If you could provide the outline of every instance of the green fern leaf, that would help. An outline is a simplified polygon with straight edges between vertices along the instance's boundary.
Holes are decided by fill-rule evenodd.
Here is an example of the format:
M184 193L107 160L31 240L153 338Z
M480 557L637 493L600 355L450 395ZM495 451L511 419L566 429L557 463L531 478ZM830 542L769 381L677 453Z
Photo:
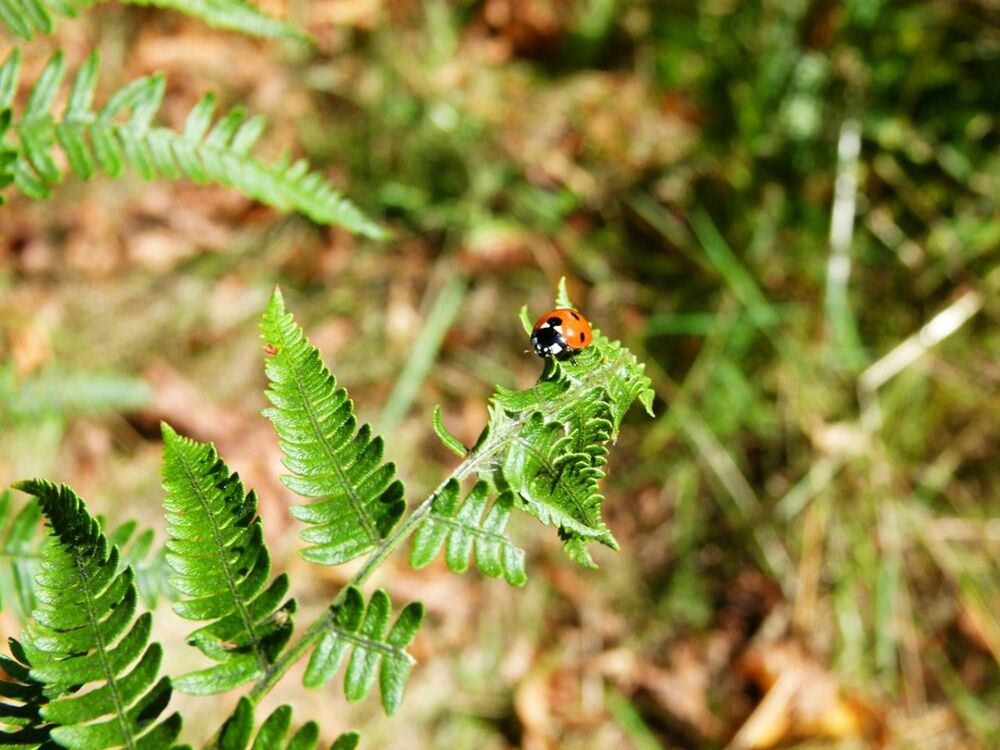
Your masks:
M243 0L121 0L125 3L171 9L200 19L211 26L264 38L282 38L305 39L305 34L295 27L265 14ZM94 0L1 0L0 5L0 25L6 26L12 34L30 42L36 33L49 34L55 30L55 16L75 16L94 3Z
M14 515L13 510L13 498L9 490L0 491L0 525L4 527L0 537L0 556L7 564L0 568L0 589L5 595L12 592L18 616L23 620L34 610L36 603L34 579L37 569L37 532L41 515L41 510L37 502L33 500L27 503Z
M263 38L278 38L307 40L307 35L301 30L290 24L274 18L263 13L251 4L242 0L121 0L129 4L146 5L170 9L199 18L210 26Z
M14 49L0 67L0 111L6 111L11 107L17 92L21 61L20 50ZM9 120L4 129L10 126Z
M28 660L21 644L12 638L8 640L11 657L0 656L0 666L5 676L0 684L0 712L0 724L7 728L0 730L0 747L21 750L35 749L52 750L57 747L49 738L53 725L42 718L41 709L48 701L45 692L45 685L31 678Z
M485 574L492 577L503 575L510 585L520 586L525 583L524 552L509 541L503 534L514 503L512 493L504 492L495 500L488 513L484 514L489 498L488 484L484 481L477 482L460 506L459 501L459 482L452 478L434 497L429 516L414 535L410 559L411 566L418 569L430 564L446 543L446 563L452 571L461 573L467 570L471 553L475 549L477 567Z
M6 143L6 136L12 125L13 114L10 108L17 90L17 83L20 67L20 53L16 50L8 56L4 64L0 66L0 191L14 182L16 173L19 154L18 150ZM0 0L0 16L2 16L5 0ZM0 193L0 206L3 202L3 195Z
M540 417L546 422L545 429L535 435L546 435L547 439L536 444L534 438L516 443L507 456L503 476L515 490L523 508L544 522L557 526L567 554L575 561L588 567L596 567L585 544L592 539L617 549L617 545L601 519L600 508L603 499L597 483L603 476L602 466L607 463L607 445L615 439L625 414L637 398L651 416L653 393L643 365L619 342L609 340L595 328L592 345L568 361L547 360L540 383L527 391L514 392L499 389L495 402L505 414L523 419L528 415L537 431ZM559 306L572 307L562 279L556 302Z
M344 682L346 696L351 703L360 700L371 688L378 676L381 690L383 710L391 716L401 703L405 685L414 661L405 649L413 640L423 618L423 605L418 602L410 603L403 609L389 633L384 633L389 619L391 605L388 595L382 590L376 590L365 609L363 595L352 585L347 590L342 603L333 608L329 622L310 658L303 681L307 687L319 687L334 676L347 653L351 651Z
M292 473L281 478L288 487L302 497L319 499L314 504L292 507L293 516L310 526L302 532L302 539L311 544L302 554L310 561L331 565L340 564L371 550L389 533L404 511L403 486L394 476L394 464L382 463L383 441L365 424L358 429L352 402L323 363L318 350L310 344L290 313L286 313L281 293L276 289L261 322L263 337L270 355L265 366L270 386L266 396L274 406L262 412L273 422L283 453L283 464Z
M221 731L218 744L219 750L278 750L316 750L319 739L319 726L314 722L310 721L300 727L286 742L285 739L291 727L292 709L289 705L283 705L274 710L261 725L254 738L254 707L246 697L240 699L236 709L226 722ZM353 750L357 745L358 734L353 733L339 737L332 747L347 750ZM353 745L342 742L344 737L353 737ZM342 743L339 747L336 742Z
M569 297L567 287L565 276L562 276L557 285L557 290L555 298L555 306L558 308L573 308L575 307Z
M623 417L637 398L650 412L653 393L643 367L619 342L610 341L595 328L593 344L568 360L547 359L540 380L534 387L520 391L498 388L490 406L488 424L467 462L476 467L476 472L495 486L511 490L517 506L557 529L569 556L581 564L594 567L586 542L597 541L617 550L618 546L601 516L600 507L603 501L598 482L604 476L608 444L615 439ZM557 307L572 307L562 280L556 300ZM526 308L521 310L521 320L528 330L531 324Z
M269 165L253 157L251 151L263 130L262 118L247 118L241 108L234 109L211 126L216 101L208 94L193 109L182 133L154 125L153 119L162 102L165 86L162 74L136 79L113 94L98 113L92 109L98 64L97 52L91 55L75 77L62 118L57 118L51 110L66 72L61 52L55 53L33 87L20 118L12 118L0 130L0 167L22 193L36 199L45 199L64 176L52 152L57 142L65 154L71 171L86 180L99 169L109 176L118 177L128 165L145 179L187 177L195 181L233 187L252 198L283 211L299 211L321 224L339 224L351 231L373 238L385 238L386 232L335 191L302 160L290 166L282 160ZM20 53L14 49L0 68L0 112L10 109L20 72ZM10 143L9 133L16 134L16 142Z
M175 573L170 582L183 598L174 604L174 611L188 619L211 622L191 634L187 641L220 664L178 678L173 682L180 691L200 694L223 692L262 675L291 636L295 599L283 602L289 587L287 575L281 575L265 588L271 565L269 555L263 542L261 520L256 514L256 498L253 492L246 494L240 480L217 455L214 446L183 438L164 423L163 484L167 494L164 500L168 523L167 561Z
M506 456L503 468L503 477L518 497L521 506L545 523L553 525L582 537L599 541L614 549L619 548L601 518L600 505L603 500L597 484L604 472L595 464L594 456L573 451L573 446L577 439L572 431L567 435L565 423L545 422L541 413L535 413L524 426L518 439L513 442ZM603 452L599 457L603 463Z
M595 350L612 373L605 384L605 389L612 426L612 440L616 437L621 425L621 421L633 403L638 400L649 415L653 416L652 403L655 393L651 387L651 381L644 373L645 365L638 362L634 355L617 341L610 341L597 330L594 337L599 347Z
M499 389L491 407L490 432L508 437L491 462L484 461L482 471L498 486L509 487L514 494L517 506L546 523L557 527L570 558L588 567L595 567L586 549L586 541L598 541L615 550L619 547L601 517L600 508L603 500L598 483L602 477L613 426L608 418L610 410L609 389L622 390L610 383L614 365L596 350L571 366L581 368L572 375L558 362L549 359L540 382L532 389L517 392ZM630 401L619 406L623 410L628 408Z
M180 732L180 717L176 713L156 725L170 698L171 688L167 677L154 683L161 659L160 644L149 644L151 618L148 612L136 618L137 593L129 567L119 573L119 554L102 533L98 522L88 512L83 502L69 487L33 479L15 486L36 497L52 532L44 550L38 582L39 604L24 637L23 664L30 664L29 678L44 685L43 695L51 701L40 707L41 718L58 726L51 729L51 739L65 748L89 750L126 745L137 748L168 746ZM90 691L80 692L81 686L97 683Z

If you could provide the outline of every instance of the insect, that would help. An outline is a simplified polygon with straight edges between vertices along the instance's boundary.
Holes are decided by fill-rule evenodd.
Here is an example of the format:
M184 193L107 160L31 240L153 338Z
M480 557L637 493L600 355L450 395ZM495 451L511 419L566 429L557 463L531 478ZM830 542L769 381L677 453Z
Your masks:
M536 321L531 336L531 344L536 354L543 358L553 356L559 359L570 358L592 343L593 337L589 323L580 313L573 309L561 308L550 311Z

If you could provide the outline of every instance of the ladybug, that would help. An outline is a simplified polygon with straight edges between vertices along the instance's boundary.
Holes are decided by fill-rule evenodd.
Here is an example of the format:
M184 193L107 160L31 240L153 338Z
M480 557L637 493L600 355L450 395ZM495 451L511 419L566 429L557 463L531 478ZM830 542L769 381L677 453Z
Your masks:
M553 356L559 359L570 358L592 343L593 337L590 325L580 313L573 309L561 308L550 311L536 321L531 336L531 344L536 354L543 358Z

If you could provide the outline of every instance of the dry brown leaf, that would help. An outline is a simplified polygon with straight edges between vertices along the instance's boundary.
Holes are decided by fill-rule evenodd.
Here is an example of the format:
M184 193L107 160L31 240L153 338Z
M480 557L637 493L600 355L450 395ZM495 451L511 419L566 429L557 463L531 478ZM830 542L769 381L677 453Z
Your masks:
M844 695L834 675L810 658L797 643L788 641L749 647L736 667L764 693L764 697L730 742L729 750L762 750L793 738L801 739L862 737L875 738L879 724L875 712L859 697Z

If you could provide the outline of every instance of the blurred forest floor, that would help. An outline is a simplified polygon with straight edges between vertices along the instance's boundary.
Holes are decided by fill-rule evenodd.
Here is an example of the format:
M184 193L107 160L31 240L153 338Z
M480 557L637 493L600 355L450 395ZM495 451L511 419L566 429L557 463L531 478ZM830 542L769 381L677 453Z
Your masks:
M276 213L225 189L138 179L71 181L45 203L15 197L0 209L0 481L39 475L68 482L114 522L134 516L161 534L158 421L209 441L260 495L267 538L307 610L322 608L349 574L305 565L298 557L274 436L258 411L265 404L257 320L276 282L366 419L384 433L414 499L433 486L454 458L436 444L429 415L439 402L451 430L470 445L482 427L492 386L526 387L540 372L516 317L522 304L540 314L563 273L582 311L645 360L658 395L656 420L632 413L611 456L604 511L623 551L595 550L600 571L581 570L565 559L554 536L521 519L512 535L528 552L529 583L521 590L438 566L415 573L398 554L378 579L396 599L422 598L431 619L412 648L419 661L401 714L386 720L372 701L348 707L336 682L320 693L281 692L330 736L345 728L363 729L365 748L909 748L1000 748L1000 5L996 2L537 0L267 0L265 9L307 28L316 46L249 40L164 11L103 4L25 48L25 81L34 81L52 49L63 48L73 71L93 45L103 50L102 93L159 69L168 75L162 120L175 128L205 91L269 117L264 149L307 155L348 196L395 233L376 244ZM205 732L215 727L213 708L200 701ZM183 623L159 635L182 646ZM15 616L3 613L3 634L18 632Z

